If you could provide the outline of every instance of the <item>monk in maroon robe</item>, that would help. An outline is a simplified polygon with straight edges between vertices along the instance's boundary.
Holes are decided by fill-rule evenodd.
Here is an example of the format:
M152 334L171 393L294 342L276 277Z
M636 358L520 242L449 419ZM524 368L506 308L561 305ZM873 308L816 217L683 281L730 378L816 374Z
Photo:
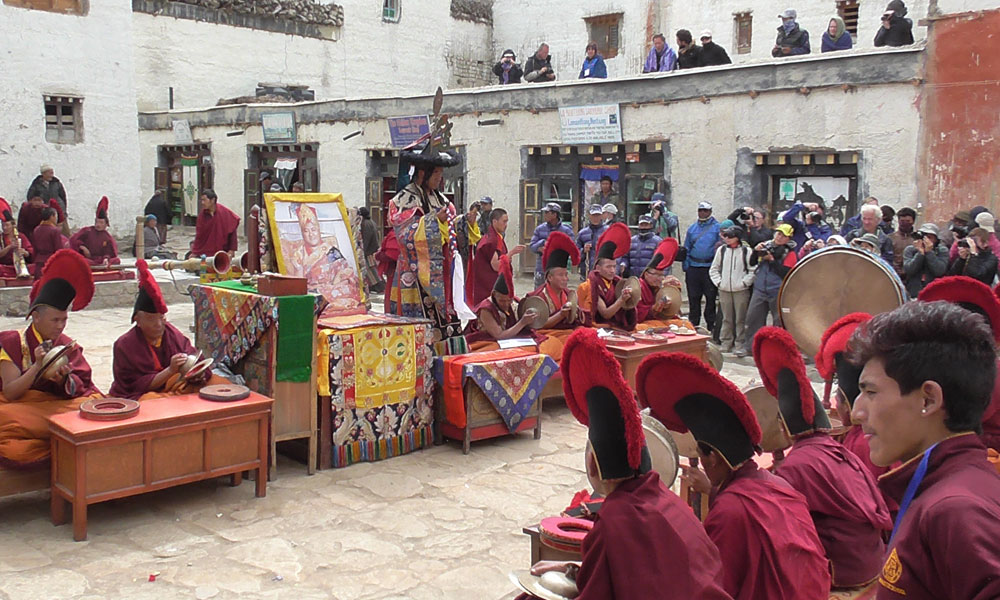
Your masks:
M663 598L722 600L731 598L723 588L724 576L718 550L689 508L661 482L658 474L652 469L638 408L619 365L592 328L579 328L570 337L565 346L562 365L564 391L567 404L577 420L588 426L588 442L585 461L589 480L595 491L605 497L592 529L582 542L583 561L577 569L574 563L540 562L532 570L536 575L551 569L574 573L580 600L633 600Z
M224 206L218 204L218 197L212 189L204 189L201 195L201 210L197 218L195 238L192 243L189 255L196 257L204 256L211 257L220 251L224 251L234 255L238 248L238 230L240 219L236 214Z
M536 313L527 310L522 318L518 319L513 310L513 277L509 257L503 256L500 260L500 272L497 276L490 296L473 308L478 319L469 322L465 331L466 341L471 352L499 349L498 340L515 338L521 336L533 336L529 326Z
M499 261L502 256L513 257L523 251L524 245L515 246L509 253L504 237L508 225L509 217L506 210L497 208L493 210L490 215L491 224L489 229L478 242L473 260L469 264L466 285L466 301L470 307L474 307L489 297L499 272Z
M592 324L596 326L609 326L627 331L634 331L637 321L636 308L624 308L631 297L631 288L624 288L621 296L616 297L615 287L621 278L615 274L616 260L629 252L631 241L631 237L627 226L622 223L614 223L603 233L598 241L598 248L595 268L588 277L591 297L590 305Z
M892 312L879 314L851 336L849 360L863 369L851 417L869 437L872 462L883 467L900 461L902 465L879 478L879 487L901 505L879 577L878 599L934 600L943 599L983 600L1000 598L1000 478L988 460L985 448L976 433L994 384L996 355L994 335L982 317L963 307L970 303L908 302ZM952 290L974 293L976 286L963 284Z
M4 199L0 197L0 223L2 227L0 231L0 277L12 278L18 276L14 264L14 259L17 252L22 257L26 266L31 263L33 249L27 236L19 232L15 235L15 224L10 207Z
M22 203L17 219L17 227L19 232L31 238L34 230L42 221L42 210L47 207L41 197L37 196L26 202Z
M545 283L527 295L545 300L550 316L544 325L536 333L545 338L539 345L539 351L560 362L565 344L574 329L585 325L585 318L582 310L577 307L575 316L571 308L571 301L576 301L575 292L569 290L569 266L576 266L581 260L579 248L566 233L555 231L550 233L544 244L542 258L545 276Z
M69 346L74 342L63 333L69 307L79 311L88 304L93 295L93 283L90 268L79 255L68 249L57 252L47 264L40 280L31 290L29 312L31 323L26 329L0 332L0 466L29 468L40 465L49 457L49 416L75 410L86 400L102 395L93 383L91 369L83 355L83 349L77 346L67 352L68 363L43 377L43 358L48 350L55 346Z
M679 353L657 353L644 358L636 374L636 390L640 406L649 406L652 415L669 429L681 433L690 432L698 443L698 453L705 470L683 466L692 490L699 493L711 493L709 511L703 526L721 553L723 568L722 587L736 600L827 600L830 586L829 566L804 497L781 478L759 469L753 459L761 441L761 427L752 407L739 389L697 358Z
M43 220L35 229L32 235L32 244L34 252L33 258L36 279L40 277L42 269L46 261L58 251L68 247L68 241L63 235L56 222L56 213L54 209L47 207L42 211Z
M91 265L116 265L120 263L116 241L108 230L108 210L109 200L105 195L99 202L96 212L94 225L82 228L70 238L70 247L84 256Z

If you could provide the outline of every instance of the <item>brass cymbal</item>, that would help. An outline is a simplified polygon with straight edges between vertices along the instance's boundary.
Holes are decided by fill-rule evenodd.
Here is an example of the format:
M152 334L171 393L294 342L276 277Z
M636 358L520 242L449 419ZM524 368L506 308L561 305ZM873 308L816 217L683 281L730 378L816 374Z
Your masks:
M543 298L536 296L528 296L520 301L517 308L517 313L518 319L522 318L528 309L534 309L536 316L531 325L531 329L541 329L550 317L550 311L547 303Z
M633 276L619 280L615 287L615 295L616 299L621 296L625 287L629 287L632 291L630 298L622 305L624 309L629 310L635 308L641 299L641 286L638 278Z

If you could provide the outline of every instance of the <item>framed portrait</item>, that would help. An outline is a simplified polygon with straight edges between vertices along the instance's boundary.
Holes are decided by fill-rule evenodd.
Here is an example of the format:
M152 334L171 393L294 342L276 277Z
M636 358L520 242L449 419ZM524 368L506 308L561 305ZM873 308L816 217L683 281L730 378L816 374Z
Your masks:
M355 242L349 222L348 213L341 194L291 193L264 194L277 266L281 274L306 278L310 292L323 294L328 303L324 316L363 314L366 308L359 276L360 272Z

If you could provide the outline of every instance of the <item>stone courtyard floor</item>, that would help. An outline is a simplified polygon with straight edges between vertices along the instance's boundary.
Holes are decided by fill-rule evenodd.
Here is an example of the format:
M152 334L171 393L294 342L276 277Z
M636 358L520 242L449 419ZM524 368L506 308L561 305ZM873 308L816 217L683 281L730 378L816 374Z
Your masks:
M505 599L515 596L507 575L511 569L529 567L529 539L520 529L561 511L577 491L587 487L582 458L587 430L577 423L561 400L545 403L541 441L530 434L475 443L466 457L455 442L384 461L306 475L305 465L280 456L276 478L269 483L266 498L255 499L251 481L231 488L226 480L202 482L90 507L88 541L73 542L71 526L54 527L49 520L47 491L0 500L0 599L208 598L389 599L441 600L454 598ZM131 308L82 311L71 316L66 333L83 345L100 388L106 391L111 383L111 345L129 326ZM737 365L729 357L723 372L741 387L757 374L748 359ZM171 305L168 317L183 331L190 331L193 309L188 303ZM0 318L0 330L24 326L23 319Z

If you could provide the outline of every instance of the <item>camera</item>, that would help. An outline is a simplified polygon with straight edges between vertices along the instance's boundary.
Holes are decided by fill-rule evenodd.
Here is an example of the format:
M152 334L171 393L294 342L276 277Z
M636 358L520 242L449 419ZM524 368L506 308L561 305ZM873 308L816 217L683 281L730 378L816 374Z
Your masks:
M953 226L952 230L956 238L960 239L964 238L968 236L968 228L964 226Z
M760 256L765 256L774 252L776 245L773 240L765 242L763 248L754 251Z
M924 239L925 234L924 233L919 231L916 231L911 234L912 239L916 240L920 240Z
M962 248L968 249L970 247L969 242L968 240L962 239L964 240L959 240L957 243L957 247Z

